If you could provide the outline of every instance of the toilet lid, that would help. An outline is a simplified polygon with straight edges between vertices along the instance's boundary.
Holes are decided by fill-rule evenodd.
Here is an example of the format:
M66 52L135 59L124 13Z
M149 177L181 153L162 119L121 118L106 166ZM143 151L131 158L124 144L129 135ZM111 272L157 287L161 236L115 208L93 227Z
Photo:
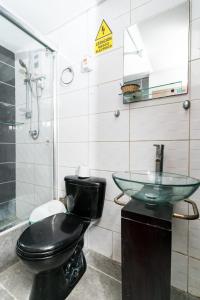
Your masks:
M31 256L34 254L48 254L50 255L67 247L70 247L73 243L79 239L83 231L83 224L79 218L73 215L68 215L64 213L60 213L49 217L29 226L22 234L19 239L17 243L17 250L26 255L30 254Z

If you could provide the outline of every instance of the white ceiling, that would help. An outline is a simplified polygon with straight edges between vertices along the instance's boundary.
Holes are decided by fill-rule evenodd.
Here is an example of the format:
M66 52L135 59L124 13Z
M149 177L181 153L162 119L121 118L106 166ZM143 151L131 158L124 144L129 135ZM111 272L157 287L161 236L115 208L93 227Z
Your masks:
M0 3L6 8L27 22L33 27L41 32L41 33L46 34L50 32L57 27L62 24L73 18L89 8L103 1L101 0L56 0L1 0Z

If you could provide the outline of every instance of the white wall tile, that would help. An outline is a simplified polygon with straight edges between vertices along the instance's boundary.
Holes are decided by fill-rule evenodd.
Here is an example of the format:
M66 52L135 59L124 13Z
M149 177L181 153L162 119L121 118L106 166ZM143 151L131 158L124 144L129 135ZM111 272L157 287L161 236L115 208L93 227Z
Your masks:
M53 185L53 166L49 165L35 165L34 168L34 172L35 182L33 182L37 185L49 187L52 187Z
M151 0L131 0L131 10L132 10L140 6L147 4L147 3L153 1Z
M165 172L179 173L182 174L187 175L188 171L188 156L189 142L185 141L149 141L145 142L131 142L130 147L130 170L148 170L155 171L155 160L156 150L153 144L164 144L165 148L164 149L164 160L163 167Z
M119 262L121 262L121 234L114 232L113 233L113 260L115 260Z
M77 171L77 169L75 168L70 168L63 166L59 166L59 189L65 192L65 184L64 177L70 175L75 175Z
M87 14L83 14L73 20L69 23L68 23L59 30L57 31L57 35L60 48L60 52L64 54L69 60L73 62L80 61L83 56L87 54L88 50L87 35Z
M100 85L92 87L89 88L89 112L90 114L106 112L120 110L124 109L128 109L128 106L123 104L123 100L121 95L118 95L121 93L120 84L122 84L122 79L116 81L110 82Z
M105 201L104 206L103 213L102 217L96 225L109 230L117 232L121 232L121 207L118 205L113 202L115 201Z
M28 203L33 204L34 204L34 185L29 183L21 182L16 182L16 196L17 194L16 200L16 204L19 201Z
M200 4L199 0L193 0L191 1L192 3L192 20L199 18L200 18Z
M52 143L48 143L48 142L46 143L40 143L34 144L33 148L34 154L34 162L37 164L41 164L52 165L53 157L53 147Z
M200 139L200 121L199 117L200 111L200 101L196 100L198 101L193 101L191 102L190 117L190 135L191 139Z
M103 255L111 258L112 256L112 231L101 228L97 226L93 226L89 228L88 233L88 248L99 253Z
M27 163L34 163L34 148L32 144L16 144L16 162Z
M16 181L20 181L28 183L34 184L34 164L22 163L16 163Z
M116 196L121 192L114 182L112 176L113 172L109 172L96 170L91 170L91 176L100 177L105 178L106 180L106 192L105 199L108 200L113 201L114 197Z
M173 103L175 104L170 104L150 107L146 107L142 109L135 109L131 110L130 121L130 136L131 140L164 140L189 139L189 132L188 128L189 122L189 112L184 110L181 103Z
M35 207L37 207L51 200L53 200L53 190L51 186L51 188L39 186L36 186L34 187L35 191L34 189L35 197Z
M59 122L59 142L87 142L88 140L88 116L81 116L77 117L60 119Z
M30 215L34 209L35 207L34 205L23 201L17 201L16 204L16 216L20 221L24 221L29 219Z
M90 168L94 169L105 170L112 170L123 171L128 170L129 158L129 143L127 142L91 142L90 145Z
M59 143L59 159L60 165L65 165L65 166L77 168L80 165L88 165L88 143Z
M189 255L195 258L200 259L200 241L199 237L200 227L200 220L197 220L189 222Z
M191 60L200 58L200 27L200 19L196 19L198 20L193 21L191 25L191 38L192 36L191 43Z
M40 121L45 122L53 119L53 102L52 98L41 98L40 101L39 105L40 113ZM38 122L37 104L35 99L33 104L32 115L32 122Z
M114 116L114 112L91 115L90 114L89 121L89 140L92 141L128 141L129 139L129 112L130 111L126 110L120 112L120 116L118 118Z
M188 255L188 223L190 223L186 220L182 220L173 218L172 235L172 249L183 254ZM179 202L181 203L177 203L174 208L174 212L179 213L188 214L188 204L187 204L184 202Z
M195 201L200 212L200 189L198 188L196 192L192 195L190 197L191 200ZM193 176L191 173L190 176Z
M190 258L189 261L189 288L188 286L189 293L195 296L200 297L200 288L199 290L200 282L200 275L199 277L200 271L200 261L192 258Z
M178 289L185 291L187 291L187 270L188 260L187 256L180 254L176 252L172 252L172 268L171 281L171 285L177 288Z
M29 124L23 120L23 122L24 124L16 126L15 133L16 131L16 143L32 143L31 138L29 134L30 126L30 124ZM17 118L16 121L18 122Z
M88 89L86 88L87 89L83 89L69 93L65 94L61 94L59 97L59 118L63 118L76 116L85 115L88 113Z
M135 9L132 10L131 15L131 23L134 24L142 21L159 14L176 6L186 1L182 0L167 0L169 1L163 0L151 0L153 1L149 1L144 5L140 6Z
M124 1L118 0L108 0L110 1L105 1L100 5L99 5L91 10L89 12L88 16L93 20L98 19L99 21L103 21L101 20L104 19L108 22L109 25L110 20L114 19L128 12L130 12L130 0L122 0ZM91 23L91 25L89 25L89 31L91 28L91 26L94 26L94 23ZM96 28L95 28L98 32L98 27ZM101 22L100 22L99 26L100 26Z
M200 154L199 156L200 150L200 141L198 140L194 140L190 142L190 175L197 178L200 178Z
M122 78L123 74L123 49L122 48L112 51L110 51L101 55L96 56L93 60L94 62L94 67L93 71L89 73L89 82L90 86L96 85L110 81L113 81Z
M191 85L190 89L191 99L200 99L200 86L199 82L200 74L200 60L196 60L191 62Z

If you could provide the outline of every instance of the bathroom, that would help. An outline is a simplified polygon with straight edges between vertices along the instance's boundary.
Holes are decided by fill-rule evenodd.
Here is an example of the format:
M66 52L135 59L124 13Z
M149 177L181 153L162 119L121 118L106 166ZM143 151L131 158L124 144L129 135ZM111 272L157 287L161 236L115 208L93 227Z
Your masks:
M125 246L123 235L125 231L121 220L127 204L131 202L130 194L124 196L113 179L113 174L131 174L148 171L152 175L158 165L158 145L164 145L162 172L182 175L184 179L193 178L199 183L200 177L200 37L200 0L95 0L77 1L0 0L0 108L2 112L0 123L0 206L0 299L31 300L97 299L102 300L200 300L200 221L198 216L191 220L193 203L200 209L198 188L189 198L191 203L181 201L173 204L173 214L168 206L164 213L168 212L169 237L161 241L166 244L162 257L160 248L152 254L146 244L145 256L153 269L155 264L161 269L162 261L166 263L164 273L169 275L164 276L152 272L152 282L148 284L140 271L136 270L141 282L138 289L128 270L124 256L127 250L134 242L133 234ZM87 177L99 179L98 183L105 193L100 210L84 232L84 247L80 242L82 265L87 266L80 279L65 297L59 294L59 286L64 286L58 275L53 283L48 277L44 284L52 293L40 295L41 291L37 286L34 273L24 262L20 251L16 252L16 248L25 231L50 218L50 210L56 215L66 213L66 188L77 174L87 182ZM148 32L148 41L156 55L149 66L146 52L135 45L136 50L132 55L139 59L145 56L144 73L152 73L156 66L171 66L170 80L163 82L170 88L165 91L161 78L157 78L157 84L152 84L149 77L142 82L145 91L143 99L130 99L123 90L130 75L139 66L129 64L129 27L138 36L134 26L146 20L154 21ZM149 241L145 231L136 235L141 239L135 238L135 248L141 240ZM165 14L167 27L174 31L167 37L162 30ZM125 280L133 282L134 296L128 294ZM132 257L129 262L138 267L140 260ZM160 25L162 36L154 42ZM104 47L100 42L105 33L106 39ZM176 16L177 24L172 24L172 17ZM155 27L160 15L163 20ZM154 91L147 87L154 86L158 87ZM135 77L136 88L140 78ZM147 213L155 211L153 206ZM180 79L183 84L179 90ZM155 256L159 259L153 264ZM184 68L180 63L184 59ZM43 239L49 239L44 233Z

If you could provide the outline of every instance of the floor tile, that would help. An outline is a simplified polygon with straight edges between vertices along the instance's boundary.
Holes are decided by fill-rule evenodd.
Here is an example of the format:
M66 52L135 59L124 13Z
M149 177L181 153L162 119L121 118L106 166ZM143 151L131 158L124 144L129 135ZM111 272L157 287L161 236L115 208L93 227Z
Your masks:
M89 251L89 254L88 254L86 259L88 264L89 265L99 270L120 281L121 279L121 266L119 263L109 259L108 258L93 251Z
M10 267L6 270L1 273L0 276L0 283L13 295L18 299L16 300L28 300L31 288L33 276L30 271L26 269L26 267L19 262L18 263Z
M85 274L74 290L72 292L67 299L68 300L92 300L96 299L101 300L121 300L121 284L115 280L113 280L109 277L100 272L95 270L90 267L89 266Z
M68 296L67 300L114 300L121 300L121 285L119 281L121 277L120 270L120 265L107 258L92 251L89 251L86 257L88 264L87 270L86 272L70 295ZM27 270L25 266L19 262L0 273L0 300L28 300L32 284L33 276L29 270ZM187 294L172 287L171 300L198 300L199 298L194 297Z
M171 294L171 300L188 300L188 297L186 293L178 290L178 289L172 287Z
M0 299L3 300L15 300L15 298L11 295L3 288L0 286Z

